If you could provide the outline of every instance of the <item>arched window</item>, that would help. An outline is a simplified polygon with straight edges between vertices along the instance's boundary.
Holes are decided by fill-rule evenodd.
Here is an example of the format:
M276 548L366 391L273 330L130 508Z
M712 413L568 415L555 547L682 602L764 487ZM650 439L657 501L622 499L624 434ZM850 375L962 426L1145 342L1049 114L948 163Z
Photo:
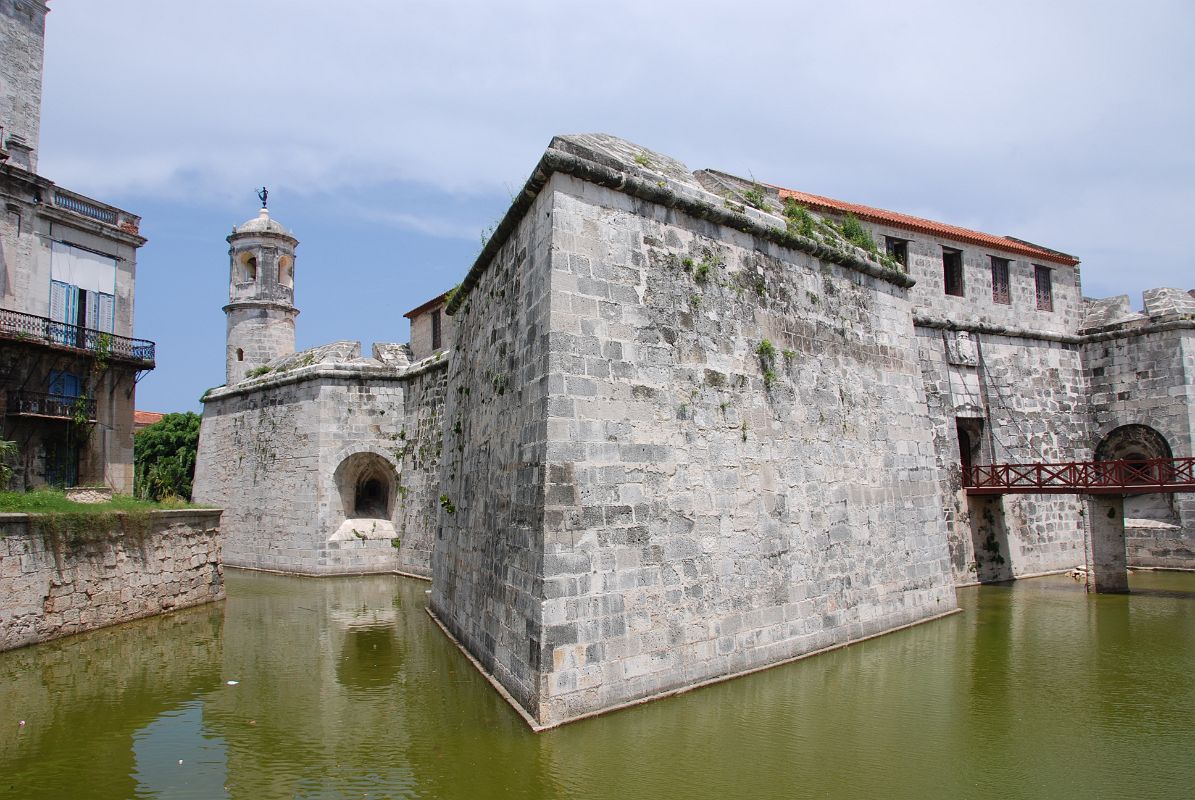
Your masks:
M238 362L242 362L244 359L244 354L243 349L239 348L236 351L236 357Z
M238 283L256 282L257 278L257 269L258 263L255 255L249 252L244 252L239 255L237 260L239 267L237 278Z
M293 270L294 258L288 255L284 255L280 257L278 264L278 284L287 288L293 288Z

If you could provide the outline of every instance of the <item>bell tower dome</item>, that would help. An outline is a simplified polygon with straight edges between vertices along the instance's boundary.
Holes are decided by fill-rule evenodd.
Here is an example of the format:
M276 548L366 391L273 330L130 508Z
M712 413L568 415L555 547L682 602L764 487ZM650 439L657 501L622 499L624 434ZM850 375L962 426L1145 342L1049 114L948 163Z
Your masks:
M265 189L261 193L263 204L258 216L235 228L228 238L230 263L229 302L223 309L227 316L226 350L226 385L232 385L243 379L249 371L295 351L295 317L300 313L294 305L294 282L295 250L299 242L285 227L271 218L265 204Z

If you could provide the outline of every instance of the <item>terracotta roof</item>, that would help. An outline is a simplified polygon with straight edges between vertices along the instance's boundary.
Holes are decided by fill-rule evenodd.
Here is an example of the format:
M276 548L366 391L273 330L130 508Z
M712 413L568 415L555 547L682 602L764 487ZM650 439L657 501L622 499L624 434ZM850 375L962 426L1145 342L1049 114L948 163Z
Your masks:
M799 203L815 211L833 211L852 214L863 220L977 245L990 247L1027 256L1036 259L1071 266L1079 265L1079 259L1067 254L1010 237L998 236L913 216L780 187L776 187L781 200L791 197Z
M164 417L163 413L135 410L134 413L134 426L145 426L156 423Z
M405 313L404 317L410 319L418 315L439 305L446 303L448 294L446 292Z

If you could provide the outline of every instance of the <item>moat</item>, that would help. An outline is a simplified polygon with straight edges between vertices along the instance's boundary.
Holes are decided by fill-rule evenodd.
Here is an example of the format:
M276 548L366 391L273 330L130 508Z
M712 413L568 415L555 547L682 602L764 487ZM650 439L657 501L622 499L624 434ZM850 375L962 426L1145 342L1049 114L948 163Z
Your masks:
M1195 713L1195 574L1135 572L1129 596L1091 596L1064 575L958 591L963 613L769 671L534 735L424 613L428 583L397 577L300 579L228 570L228 601L0 654L0 798L301 798L898 797L1185 797L1195 781L1189 738Z

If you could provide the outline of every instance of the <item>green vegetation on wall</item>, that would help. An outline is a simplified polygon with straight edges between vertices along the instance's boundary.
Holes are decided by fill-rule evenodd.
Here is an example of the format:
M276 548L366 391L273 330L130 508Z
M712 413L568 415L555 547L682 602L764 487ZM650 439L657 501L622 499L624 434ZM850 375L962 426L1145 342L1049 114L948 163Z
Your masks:
M136 433L134 441L135 481L135 495L140 498L159 500L175 497L190 500L199 435L200 417L193 412L166 414L161 420Z

